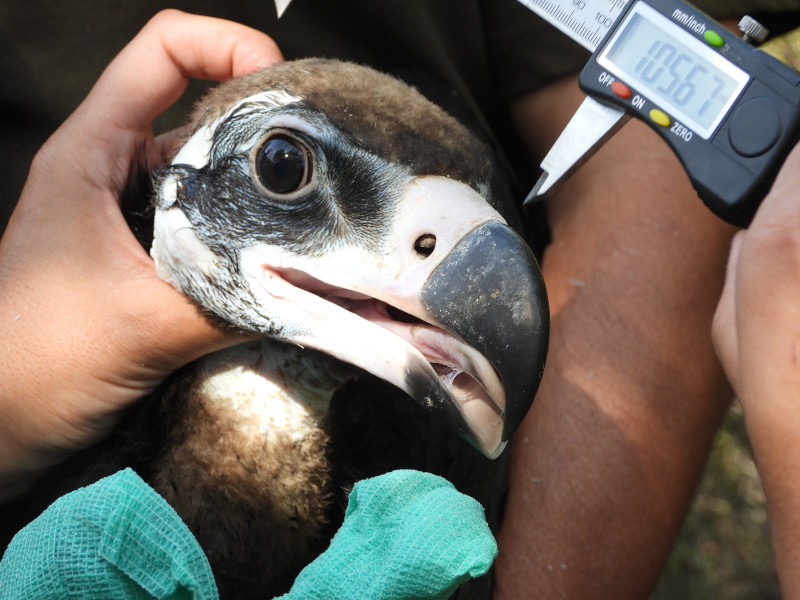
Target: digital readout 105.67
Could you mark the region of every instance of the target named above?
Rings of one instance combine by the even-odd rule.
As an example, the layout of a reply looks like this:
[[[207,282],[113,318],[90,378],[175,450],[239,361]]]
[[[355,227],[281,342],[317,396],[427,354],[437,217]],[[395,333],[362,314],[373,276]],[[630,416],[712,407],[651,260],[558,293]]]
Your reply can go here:
[[[614,73],[647,97],[660,108],[678,118],[702,137],[708,139],[741,91],[749,78],[747,74],[645,3],[640,2],[635,5],[609,43],[598,57],[598,63]]]

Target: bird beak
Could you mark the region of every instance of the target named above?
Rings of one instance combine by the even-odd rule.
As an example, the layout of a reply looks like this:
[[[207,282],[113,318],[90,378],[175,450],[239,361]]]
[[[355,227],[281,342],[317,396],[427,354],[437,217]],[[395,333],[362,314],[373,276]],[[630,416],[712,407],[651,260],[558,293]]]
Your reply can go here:
[[[242,251],[241,269],[258,304],[304,326],[282,336],[287,341],[320,350],[363,369],[399,387],[432,412],[440,414],[451,427],[489,458],[497,458],[530,407],[542,376],[549,335],[549,311],[544,283],[537,263],[528,246],[478,194],[466,185],[440,177],[419,177],[404,192],[392,226],[378,250],[368,251],[361,247],[336,247],[315,258],[290,253],[273,246],[258,246]],[[436,240],[431,253],[414,251],[422,240]]]
[[[459,409],[446,412],[446,417],[452,427],[490,457],[498,456],[508,439],[521,423],[533,400],[541,378],[546,356],[549,327],[549,314],[544,282],[535,259],[525,242],[507,226],[498,222],[488,222],[467,234],[431,274],[421,291],[421,298],[433,321],[477,350],[488,360],[499,376],[505,392],[505,405],[493,407],[480,395],[476,397],[452,389],[450,395]],[[492,409],[499,410],[493,419],[491,413]]]

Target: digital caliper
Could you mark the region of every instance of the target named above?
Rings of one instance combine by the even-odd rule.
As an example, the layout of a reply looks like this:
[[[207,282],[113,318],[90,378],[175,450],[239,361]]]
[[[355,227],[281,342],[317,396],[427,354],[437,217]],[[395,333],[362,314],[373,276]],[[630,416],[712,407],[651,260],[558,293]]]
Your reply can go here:
[[[556,183],[576,169],[632,115],[650,125],[668,143],[681,162],[699,196],[713,212],[726,221],[741,226],[747,226],[800,133],[800,74],[771,56],[754,48],[746,41],[749,35],[761,42],[766,33],[754,20],[743,20],[744,39],[735,36],[697,8],[679,0],[520,0],[523,4],[593,52],[578,81],[588,96],[541,164],[544,172],[525,202],[542,196]]]

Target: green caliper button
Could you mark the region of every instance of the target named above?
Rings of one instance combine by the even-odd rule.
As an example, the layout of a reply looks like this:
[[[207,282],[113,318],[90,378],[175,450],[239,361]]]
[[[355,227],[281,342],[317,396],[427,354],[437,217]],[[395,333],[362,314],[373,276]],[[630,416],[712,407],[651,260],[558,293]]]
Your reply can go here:
[[[706,41],[711,45],[717,47],[723,46],[724,42],[723,38],[716,31],[710,30],[706,30],[703,35]]]

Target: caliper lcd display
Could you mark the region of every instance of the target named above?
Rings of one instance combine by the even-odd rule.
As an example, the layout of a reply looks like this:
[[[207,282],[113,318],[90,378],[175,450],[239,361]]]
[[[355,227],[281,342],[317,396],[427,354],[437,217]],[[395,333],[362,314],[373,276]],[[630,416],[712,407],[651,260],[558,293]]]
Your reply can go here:
[[[638,2],[631,10],[597,59],[598,63],[645,96],[652,102],[706,140],[711,136],[749,80],[749,75],[644,2]]]

